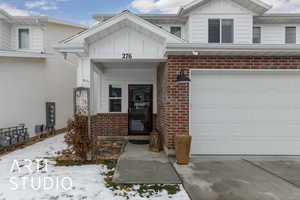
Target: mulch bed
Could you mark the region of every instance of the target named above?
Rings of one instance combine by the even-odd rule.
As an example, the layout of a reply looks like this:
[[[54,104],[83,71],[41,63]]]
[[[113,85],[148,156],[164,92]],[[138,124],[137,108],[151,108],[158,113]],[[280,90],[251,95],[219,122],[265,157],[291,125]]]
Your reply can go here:
[[[95,146],[94,150],[93,155],[95,161],[102,160],[118,160],[120,156],[123,152],[126,144],[126,141],[125,140],[115,139],[99,139],[95,142]]]
[[[56,161],[56,166],[72,166],[76,165],[95,164],[101,164],[112,163],[115,165],[120,156],[124,151],[125,145],[126,145],[126,141],[125,140],[115,139],[98,139],[95,143],[94,151],[93,151],[92,155],[93,159],[90,161],[84,161],[86,162],[81,161],[81,159],[69,150],[64,150],[60,152],[58,152],[58,156],[53,159]]]

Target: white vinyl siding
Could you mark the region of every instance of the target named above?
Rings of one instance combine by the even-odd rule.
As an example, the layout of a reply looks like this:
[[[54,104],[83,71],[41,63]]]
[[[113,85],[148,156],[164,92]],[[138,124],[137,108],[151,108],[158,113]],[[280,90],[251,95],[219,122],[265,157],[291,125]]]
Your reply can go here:
[[[0,20],[0,49],[10,49],[11,45],[10,47],[11,37],[11,28],[10,24],[4,21],[5,20]]]
[[[19,34],[18,30],[21,29],[29,29],[29,49],[27,50],[30,50],[38,52],[44,51],[44,32],[42,28],[43,27],[31,25],[15,25],[12,27],[11,34],[11,43],[12,49],[19,49]]]
[[[39,27],[35,26],[37,27],[33,27],[32,32],[32,49],[35,50],[39,50],[43,51],[44,49],[44,32],[42,28],[43,27]]]
[[[257,26],[261,27],[261,43],[264,44],[285,44],[285,36],[286,32],[285,28],[288,27],[296,27],[296,43],[299,44],[300,44],[300,26],[299,24],[295,25],[291,24],[256,24],[253,26]]]
[[[198,15],[191,15],[189,19],[189,42],[194,43],[208,43],[208,20],[216,18],[233,19],[234,23],[234,43],[239,44],[248,44],[252,43],[252,31],[253,25],[252,27],[253,17],[250,15]]]
[[[234,38],[233,40],[235,44],[251,44],[252,42],[253,13],[245,8],[243,8],[230,0],[212,0],[204,6],[200,8],[196,9],[189,14],[188,27],[188,34],[189,42],[194,43],[208,43],[208,19],[233,19],[234,23]]]

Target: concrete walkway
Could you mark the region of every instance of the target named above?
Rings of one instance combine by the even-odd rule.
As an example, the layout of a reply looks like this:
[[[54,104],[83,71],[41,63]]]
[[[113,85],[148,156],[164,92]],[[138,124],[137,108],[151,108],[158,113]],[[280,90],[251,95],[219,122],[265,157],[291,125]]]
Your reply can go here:
[[[139,184],[180,184],[181,182],[174,169],[169,161],[167,157],[163,152],[159,153],[148,152],[148,145],[136,145],[128,143],[125,149],[125,151],[120,157],[115,174],[114,173],[113,182],[116,183]]]
[[[212,160],[208,159],[194,158],[188,166],[181,166],[174,164],[174,166],[181,177],[186,190],[193,200],[275,200],[300,200],[300,190],[299,186],[300,180],[300,162],[289,160],[282,161],[276,160],[254,160],[248,159],[226,160],[222,160],[222,158]]]

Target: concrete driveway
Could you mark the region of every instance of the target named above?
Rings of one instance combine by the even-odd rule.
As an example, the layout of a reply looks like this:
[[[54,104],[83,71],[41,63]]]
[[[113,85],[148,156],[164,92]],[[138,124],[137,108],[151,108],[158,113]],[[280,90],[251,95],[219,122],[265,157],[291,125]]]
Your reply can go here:
[[[185,188],[193,200],[300,200],[300,161],[296,159],[262,158],[232,159],[218,158],[194,158],[188,166],[181,166],[174,164],[175,168],[182,179],[184,183]]]

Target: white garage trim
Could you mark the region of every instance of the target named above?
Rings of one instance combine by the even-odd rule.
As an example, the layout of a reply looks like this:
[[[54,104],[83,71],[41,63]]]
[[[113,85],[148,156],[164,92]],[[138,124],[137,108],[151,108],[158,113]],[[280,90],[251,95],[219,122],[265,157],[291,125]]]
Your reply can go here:
[[[247,73],[256,72],[268,72],[272,73],[281,72],[295,72],[299,73],[300,71],[299,69],[258,69],[190,69],[190,76],[192,80],[192,81],[189,85],[189,134],[192,135],[192,107],[192,101],[193,77],[193,73],[195,73],[197,71],[201,73],[201,71],[204,72],[229,72],[227,73],[234,72],[243,72]],[[287,155],[284,153],[282,154],[277,154],[280,155]],[[237,155],[242,155],[240,154],[234,154]],[[223,154],[221,155],[225,155],[227,154]],[[231,155],[233,154],[229,154],[227,155]]]

